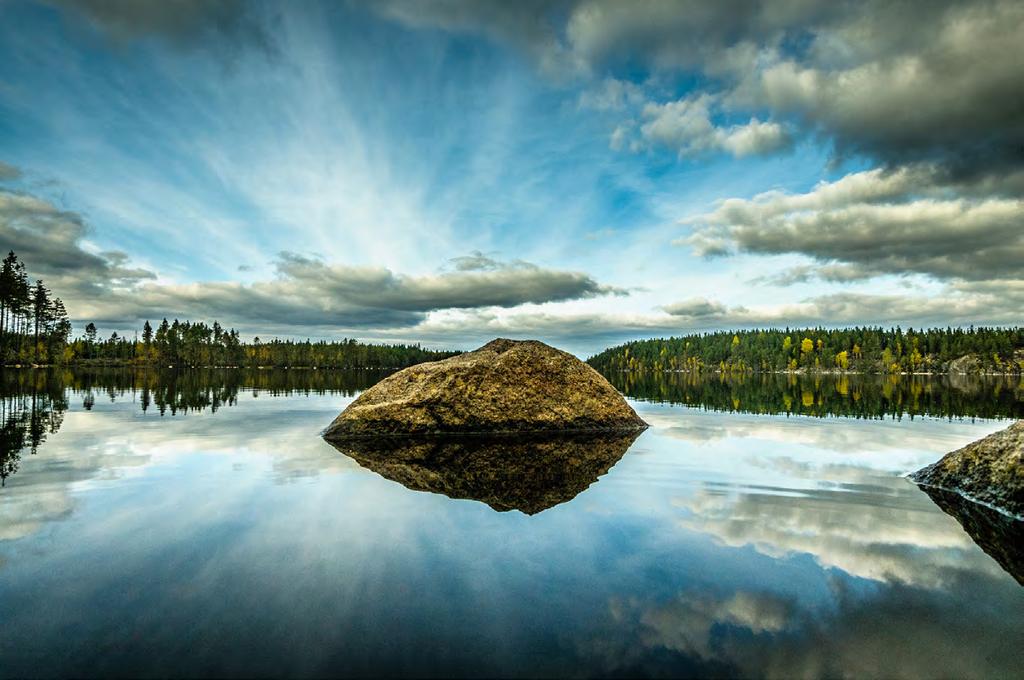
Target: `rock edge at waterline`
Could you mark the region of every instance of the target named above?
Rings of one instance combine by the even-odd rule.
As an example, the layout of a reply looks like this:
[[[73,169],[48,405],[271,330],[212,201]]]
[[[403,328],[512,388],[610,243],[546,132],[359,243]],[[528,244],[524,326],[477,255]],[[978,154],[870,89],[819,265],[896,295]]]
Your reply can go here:
[[[357,437],[517,433],[609,431],[635,431],[648,427],[609,382],[591,367],[570,354],[533,340],[519,341],[497,338],[477,350],[443,360],[414,365],[386,378],[365,391],[324,430],[324,438],[336,440]]]
[[[1020,519],[1024,519],[1024,419],[1002,430],[945,455],[941,460],[910,475],[911,479],[921,485],[935,487],[957,493],[969,500],[983,504]]]

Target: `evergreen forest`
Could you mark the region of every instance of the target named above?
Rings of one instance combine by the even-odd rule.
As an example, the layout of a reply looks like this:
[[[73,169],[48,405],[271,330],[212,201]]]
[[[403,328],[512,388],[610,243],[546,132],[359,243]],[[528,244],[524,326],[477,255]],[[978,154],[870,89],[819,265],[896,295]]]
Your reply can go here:
[[[1021,373],[1024,369],[1024,328],[941,328],[924,330],[872,327],[829,329],[819,327],[728,331],[629,342],[606,350],[588,359],[588,363],[602,372],[637,370],[693,372],[709,371],[730,372],[825,371],[871,373]]]

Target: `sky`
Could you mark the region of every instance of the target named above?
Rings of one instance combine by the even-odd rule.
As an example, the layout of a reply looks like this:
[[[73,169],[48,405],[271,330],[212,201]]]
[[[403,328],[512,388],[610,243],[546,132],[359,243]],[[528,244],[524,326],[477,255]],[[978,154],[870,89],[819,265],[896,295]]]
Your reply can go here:
[[[1024,7],[1017,0],[866,2],[811,0],[623,3],[614,1],[220,2],[133,0],[4,0],[0,5],[0,249],[14,251],[67,305],[77,333],[92,320],[103,334],[133,332],[147,319],[218,320],[250,337],[341,338],[470,349],[494,337],[537,338],[584,356],[621,341],[719,329],[813,325],[952,326],[1020,324],[1024,316]]]

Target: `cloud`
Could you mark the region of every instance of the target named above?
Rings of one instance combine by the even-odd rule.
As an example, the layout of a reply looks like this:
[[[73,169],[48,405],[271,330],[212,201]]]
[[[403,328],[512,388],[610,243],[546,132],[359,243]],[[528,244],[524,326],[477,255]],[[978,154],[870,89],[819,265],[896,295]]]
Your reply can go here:
[[[72,11],[77,16],[82,16],[117,43],[153,37],[177,48],[193,48],[203,45],[207,46],[251,44],[268,53],[273,51],[269,36],[253,12],[253,4],[238,0],[219,0],[213,3],[202,0],[176,0],[169,2],[162,0],[47,0],[52,3]]]
[[[1024,8],[1015,1],[957,3],[947,7],[926,3],[916,6],[886,7],[879,3],[816,33],[808,53],[799,59],[779,52],[764,58],[762,66],[743,78],[732,94],[734,104],[763,106],[782,115],[788,113],[834,138],[839,154],[863,153],[893,165],[931,159],[965,172],[987,171],[1024,162],[1024,131],[1019,122],[1024,111],[1024,85],[1019,77],[1018,44],[1024,25]],[[915,25],[914,39],[897,39],[893,26]]]
[[[155,274],[145,269],[131,266],[126,255],[118,251],[90,252],[82,246],[88,232],[84,219],[77,213],[60,209],[46,200],[27,194],[0,189],[0,242],[4,250],[15,250],[28,267],[30,276],[44,278],[51,289],[64,298],[101,297],[115,288],[134,285],[142,281],[155,278]]]
[[[819,266],[799,265],[774,274],[765,275],[752,278],[749,283],[782,286],[788,286],[800,283],[806,283],[816,280],[838,283],[847,283],[864,280],[874,275],[870,272],[851,265],[825,265]]]
[[[456,271],[416,276],[397,274],[384,267],[329,264],[317,259],[283,251],[275,261],[276,278],[249,284],[216,281],[181,284],[158,282],[156,273],[133,265],[127,255],[119,251],[91,252],[86,246],[87,226],[81,214],[60,209],[45,199],[0,189],[0,244],[16,251],[29,268],[30,275],[42,277],[56,294],[64,298],[74,319],[130,324],[151,317],[215,318],[228,323],[277,326],[371,328],[407,328],[423,321],[429,311],[451,309],[499,308],[625,294],[624,290],[598,283],[586,273],[548,269],[523,261],[502,262],[478,252],[451,259]]]
[[[750,199],[726,199],[711,213],[684,220],[693,225],[691,234],[675,243],[691,246],[698,255],[716,256],[739,252],[762,254],[800,253],[828,266],[814,270],[799,270],[789,277],[783,275],[779,282],[806,280],[813,274],[828,280],[850,281],[882,274],[922,273],[940,279],[960,278],[969,280],[1024,276],[1024,200],[996,195],[972,196],[973,186],[949,182],[934,165],[904,167],[892,172],[879,169],[850,174],[834,182],[823,182],[804,195],[767,192]]]
[[[468,255],[451,258],[450,261],[457,271],[491,271],[499,269],[506,265],[486,255],[480,251],[474,251]]]
[[[640,136],[646,144],[658,144],[675,150],[680,157],[692,157],[715,151],[726,151],[737,157],[775,152],[790,146],[792,141],[786,130],[777,123],[763,122],[752,117],[748,123],[724,127],[716,126],[711,119],[711,109],[715,104],[715,98],[706,93],[663,104],[649,103],[643,109],[644,122],[639,127]]]
[[[513,307],[524,304],[580,299],[622,292],[602,285],[584,273],[544,269],[528,263],[502,265],[489,270],[467,270],[420,276],[399,275],[385,268],[335,265],[289,253],[281,253],[276,264],[278,275],[275,279],[247,284],[228,282],[206,282],[186,284],[143,284],[116,299],[89,301],[85,306],[93,318],[111,321],[128,321],[163,315],[191,318],[216,318],[228,323],[276,328],[281,326],[335,328],[409,328],[425,320],[428,312],[449,309],[472,309],[486,307]]]
[[[1024,81],[1019,76],[1018,39],[1024,27],[1024,6],[1014,0],[933,1],[841,3],[818,0],[803,2],[704,2],[684,0],[651,1],[639,5],[608,0],[579,0],[567,3],[554,1],[522,3],[480,2],[387,3],[384,13],[408,26],[477,32],[522,50],[545,71],[588,77],[621,69],[699,77],[700,93],[721,96],[723,106],[735,112],[769,111],[782,124],[787,119],[833,141],[838,155],[865,154],[891,166],[924,160],[938,162],[961,173],[985,173],[1024,162]],[[770,144],[781,144],[781,128],[748,127],[729,150],[740,155]],[[610,97],[592,96],[597,108],[613,108],[623,100],[612,91]],[[624,148],[621,131],[616,134],[615,147]],[[658,125],[651,130],[676,140]],[[668,110],[664,114],[678,118],[683,112]]]
[[[634,107],[641,106],[647,101],[642,87],[632,82],[613,78],[607,78],[596,88],[582,92],[579,97],[578,104],[580,108],[601,111],[619,111]]]
[[[619,289],[602,285],[584,273],[543,269],[535,264],[518,261],[508,263],[495,261],[478,253],[468,256],[471,268],[466,268],[466,259],[455,258],[463,264],[454,272],[414,277],[394,274],[385,268],[330,265],[293,254],[283,253],[277,267],[282,279],[310,289],[322,295],[343,299],[355,305],[410,311],[423,311],[485,307],[512,307],[527,303],[539,303],[625,293]]]
[[[581,66],[563,44],[559,32],[558,25],[562,7],[548,0],[522,0],[518,2],[506,2],[502,0],[479,0],[472,2],[457,0],[424,0],[413,2],[406,0],[385,0],[374,4],[373,9],[382,15],[410,27],[440,29],[455,32],[481,34],[497,42],[514,45],[520,48],[547,74],[556,77],[564,77],[579,70]]]
[[[680,158],[693,158],[717,152],[726,152],[736,157],[769,154],[792,147],[791,133],[780,124],[751,118],[747,123],[724,126],[716,125],[712,119],[712,111],[718,107],[718,97],[703,93],[667,103],[644,102],[640,114],[642,122],[632,120],[619,124],[612,133],[609,146],[615,150],[629,150],[635,152],[659,146],[674,150]],[[583,97],[590,97],[596,102],[593,107],[605,106],[612,109],[608,93],[600,91],[593,93],[584,93]],[[638,99],[621,97],[619,108],[624,108],[629,103],[635,105]]]
[[[691,298],[686,300],[670,304],[663,307],[664,311],[673,316],[692,320],[709,319],[719,319],[731,313],[725,305],[702,298]],[[737,308],[732,311],[745,311],[745,308]]]
[[[19,179],[22,175],[21,169],[1,161],[0,162],[0,181],[10,181]]]
[[[794,325],[801,324],[835,326],[857,324],[889,326],[894,325],[1006,325],[1018,323],[1024,295],[1012,288],[1007,295],[1007,287],[998,285],[954,285],[933,296],[912,296],[865,294],[842,292],[811,297],[798,302],[772,306],[748,307],[739,305],[730,307],[720,303],[697,298],[664,306],[663,310],[678,320],[679,324],[692,328],[715,328]]]

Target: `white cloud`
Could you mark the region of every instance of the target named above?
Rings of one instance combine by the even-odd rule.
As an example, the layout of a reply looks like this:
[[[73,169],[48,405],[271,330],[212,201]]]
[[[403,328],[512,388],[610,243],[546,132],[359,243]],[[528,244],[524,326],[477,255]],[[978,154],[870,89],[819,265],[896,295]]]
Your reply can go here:
[[[712,112],[719,100],[714,96],[705,93],[666,103],[647,102],[642,111],[643,122],[636,129],[637,138],[627,141],[631,128],[620,126],[613,133],[611,143],[613,149],[629,148],[635,150],[656,145],[672,149],[681,157],[695,157],[714,152],[727,152],[736,157],[771,153],[788,148],[792,142],[788,131],[778,123],[761,121],[753,117],[746,123],[727,126],[716,125],[712,120]]]
[[[580,108],[602,111],[619,111],[643,105],[646,100],[642,87],[632,82],[613,78],[606,78],[598,87],[582,92],[579,97],[578,103]]]
[[[816,272],[830,280],[854,280],[874,275],[918,273],[938,278],[986,279],[1000,276],[1013,278],[1024,276],[1024,233],[1019,226],[1024,222],[1024,200],[994,196],[977,197],[959,194],[957,185],[943,183],[934,166],[902,168],[890,173],[879,169],[851,174],[835,182],[823,183],[803,195],[768,192],[749,199],[726,199],[711,213],[684,220],[692,225],[692,233],[676,243],[691,246],[698,255],[715,256],[739,251],[760,254],[801,253],[827,266]],[[810,271],[797,272],[793,279],[806,278]]]

